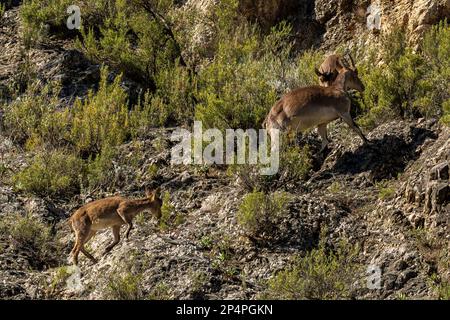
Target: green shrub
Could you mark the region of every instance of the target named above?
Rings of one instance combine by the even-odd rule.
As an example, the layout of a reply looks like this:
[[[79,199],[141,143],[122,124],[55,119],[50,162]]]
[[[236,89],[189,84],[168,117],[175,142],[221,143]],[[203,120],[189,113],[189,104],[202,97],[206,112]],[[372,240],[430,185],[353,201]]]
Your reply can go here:
[[[445,122],[445,113],[449,114],[448,106],[450,99],[450,91],[448,85],[450,78],[450,43],[448,40],[450,36],[450,27],[446,19],[433,27],[424,37],[421,47],[423,57],[426,64],[426,73],[420,84],[424,91],[424,97],[420,100],[416,101],[416,104],[423,114],[430,117],[440,116],[444,115]]]
[[[78,193],[80,188],[80,180],[83,170],[83,161],[76,156],[65,151],[60,150],[56,150],[48,153],[38,153],[27,167],[15,175],[13,178],[14,183],[17,189],[37,194],[42,196],[53,195],[57,195],[61,196],[66,195],[72,195]]]
[[[268,192],[272,190],[276,190],[290,183],[299,183],[305,180],[311,172],[312,166],[312,155],[308,144],[302,147],[293,145],[286,143],[282,143],[279,154],[280,158],[279,171],[273,175],[260,175],[261,164],[255,165],[235,165],[230,167],[229,173],[237,176],[242,186],[246,188],[249,192],[254,190]]]
[[[315,72],[315,68],[318,68],[324,60],[324,57],[323,53],[314,50],[310,50],[304,52],[298,56],[295,62],[296,67],[296,71],[295,82],[290,85],[290,89],[295,89],[293,88],[314,85],[318,85],[318,78]]]
[[[117,152],[115,149],[105,145],[100,154],[95,157],[90,157],[86,164],[86,182],[88,187],[92,190],[100,187],[105,190],[107,190],[117,184],[114,168],[113,160],[116,158]]]
[[[171,204],[170,199],[170,194],[166,191],[162,198],[163,203],[161,209],[161,217],[157,217],[159,224],[159,228],[164,231],[182,224],[184,220],[183,216],[179,213],[177,213],[175,207]]]
[[[142,280],[142,276],[136,275],[130,272],[120,275],[111,276],[107,285],[105,292],[105,299],[110,300],[141,300],[145,297],[143,295]]]
[[[450,98],[450,92],[446,84],[450,81],[450,48],[448,40],[450,30],[447,21],[443,21],[431,29],[424,37],[419,50],[415,51],[407,45],[404,32],[400,29],[396,29],[382,40],[383,46],[378,55],[373,51],[367,53],[368,59],[359,67],[361,77],[366,86],[364,94],[362,107],[364,114],[358,121],[362,126],[371,127],[395,117],[407,118],[416,117],[442,117],[442,121],[446,123],[446,103]],[[383,62],[380,66],[378,62],[380,58]]]
[[[20,14],[25,27],[30,28],[38,28],[45,24],[50,24],[54,26],[61,26],[65,25],[68,15],[66,11],[69,6],[73,4],[73,1],[67,0],[25,0],[23,4],[20,9]]]
[[[66,25],[66,21],[68,17],[67,10],[68,7],[74,3],[70,0],[25,0],[20,8],[20,16],[22,24],[22,33],[21,37],[25,48],[28,49],[35,47],[36,44],[44,41],[48,34],[48,30],[47,26],[54,29],[68,31]]]
[[[189,74],[188,70],[177,63],[173,66],[165,68],[155,76],[156,86],[157,87],[153,93],[147,92],[144,97],[143,101],[138,103],[130,115],[130,124],[133,129],[133,135],[138,136],[144,134],[150,127],[160,127],[172,125],[188,124],[192,122],[194,114],[194,94],[196,85]]]
[[[60,262],[62,254],[61,246],[55,240],[52,235],[50,227],[34,217],[27,215],[24,216],[17,214],[5,215],[0,216],[0,237],[5,237],[14,249],[24,254],[27,258],[32,268],[39,270],[45,269],[51,267],[57,266]]]
[[[254,238],[265,238],[269,239],[275,228],[276,229],[280,219],[286,214],[286,205],[288,201],[287,195],[282,193],[276,193],[271,195],[267,195],[262,192],[252,192],[245,196],[239,208],[237,219],[239,223],[246,231],[248,235]]]
[[[81,38],[77,43],[77,47],[81,50],[92,60],[105,63],[119,70],[131,78],[138,81],[152,90],[156,89],[156,76],[165,69],[172,67],[180,56],[178,45],[175,40],[169,33],[166,25],[159,19],[145,10],[142,5],[142,1],[134,1],[116,0],[110,2],[110,9],[106,18],[99,24],[83,24],[81,32]],[[150,3],[156,13],[163,16],[162,12],[166,12],[167,8],[163,9],[165,1]],[[93,29],[96,28],[100,29],[98,36]],[[163,18],[170,19],[168,14]]]
[[[376,183],[375,186],[378,190],[378,194],[380,199],[388,199],[392,198],[395,194],[395,189],[389,181],[384,180]]]
[[[78,152],[83,155],[95,155],[101,152],[104,147],[111,147],[116,146],[124,142],[129,135],[129,127],[127,103],[127,95],[120,85],[121,81],[121,75],[117,76],[111,84],[108,83],[108,68],[102,68],[100,85],[99,89],[95,94],[92,90],[84,102],[77,100],[70,111],[71,121],[70,141]]]
[[[148,297],[149,300],[168,300],[171,298],[170,291],[170,287],[166,284],[163,282],[158,282],[152,289]]]
[[[272,51],[272,46],[284,44],[289,49],[291,44],[286,40],[291,31],[290,27],[284,24],[272,30],[271,34],[266,38],[262,37],[261,33],[255,26],[243,23],[228,34],[220,33],[217,51],[214,60],[202,70],[199,76],[199,90],[198,95],[199,103],[196,109],[196,119],[202,121],[204,126],[222,129],[231,128],[236,129],[259,128],[269,109],[277,99],[277,86],[282,90],[283,84],[278,78],[288,59],[288,52],[276,53]],[[280,59],[284,63],[279,63]]]
[[[269,280],[267,290],[263,297],[270,299],[285,299],[289,300],[312,299],[348,299],[352,297],[353,284],[357,281],[360,270],[360,266],[355,262],[359,249],[344,241],[340,242],[337,246],[335,250],[328,249],[325,243],[325,239],[322,238],[318,248],[310,251],[303,257],[297,258],[292,268],[278,273],[274,277]]]
[[[4,124],[7,134],[17,143],[26,145],[30,149],[43,145],[50,145],[56,147],[64,144],[63,135],[66,129],[67,121],[65,117],[65,113],[58,110],[59,100],[58,101],[59,87],[48,85],[43,87],[35,83],[28,88],[24,95],[5,107],[5,115]]]

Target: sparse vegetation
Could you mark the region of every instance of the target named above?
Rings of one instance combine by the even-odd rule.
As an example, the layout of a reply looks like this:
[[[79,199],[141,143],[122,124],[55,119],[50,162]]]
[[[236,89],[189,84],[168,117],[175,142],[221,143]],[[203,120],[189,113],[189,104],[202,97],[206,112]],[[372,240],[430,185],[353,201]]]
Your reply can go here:
[[[148,297],[149,300],[168,300],[171,298],[169,286],[163,282],[158,282],[152,289]]]
[[[18,190],[22,190],[34,193],[42,196],[49,195],[57,195],[62,196],[75,194],[79,192],[80,184],[80,176],[82,173],[82,161],[75,156],[66,153],[62,151],[53,151],[48,154],[40,153],[35,156],[29,166],[14,176],[13,179]]]
[[[50,227],[43,222],[30,215],[23,216],[18,214],[0,215],[0,238],[7,239],[11,247],[15,250],[22,252],[26,256],[29,263],[32,268],[38,270],[42,270],[59,265],[61,257],[61,248],[59,244],[53,236]]]
[[[144,298],[142,287],[142,278],[140,275],[136,275],[130,272],[123,274],[118,274],[111,277],[110,278],[107,285],[104,298],[112,300],[140,300]]]
[[[355,259],[359,250],[357,246],[354,246],[345,241],[341,241],[336,248],[329,248],[326,243],[323,233],[318,248],[308,251],[305,256],[297,258],[290,269],[278,272],[274,277],[269,280],[267,291],[263,298],[276,299],[289,299],[299,300],[310,299],[351,299],[354,288],[354,283],[357,282],[358,274],[361,270]]]
[[[170,192],[165,192],[162,198],[163,202],[161,209],[161,217],[157,217],[159,224],[159,228],[164,231],[177,226],[183,223],[184,219],[182,215],[176,211],[175,207],[172,204],[170,198]]]
[[[282,142],[280,153],[279,165],[279,169],[277,173],[273,175],[261,175],[260,170],[265,166],[260,164],[256,165],[240,165],[230,166],[228,173],[238,177],[241,184],[249,191],[255,191],[253,190],[268,192],[276,190],[290,183],[300,184],[307,178],[311,171],[312,167],[312,154],[308,145],[302,147]],[[283,139],[287,138],[285,135]]]
[[[65,288],[67,279],[72,275],[68,266],[57,267],[53,272],[53,276],[51,282],[48,287],[46,291],[46,295],[49,297],[57,297],[60,292]]]
[[[279,221],[286,213],[286,205],[288,201],[288,196],[282,193],[278,193],[267,195],[262,192],[254,192],[246,195],[241,203],[237,217],[239,224],[245,229],[249,236],[257,238],[270,238]]]
[[[0,19],[4,17],[3,16],[5,12],[6,4],[2,3],[0,3]]]
[[[450,30],[447,21],[443,21],[431,29],[424,37],[419,51],[415,51],[407,44],[405,34],[401,28],[397,28],[383,39],[382,44],[381,57],[373,52],[369,54],[366,63],[360,67],[363,81],[366,85],[366,89],[363,95],[363,113],[358,122],[367,127],[372,127],[394,117],[408,118],[417,117],[442,117],[442,121],[446,124],[448,115],[448,101],[450,97],[450,92],[446,84],[450,79],[450,48],[448,41]]]
[[[392,184],[392,182],[385,180],[377,182],[376,181],[375,187],[377,188],[379,197],[381,199],[388,199],[392,198],[395,194],[395,190],[396,191]]]

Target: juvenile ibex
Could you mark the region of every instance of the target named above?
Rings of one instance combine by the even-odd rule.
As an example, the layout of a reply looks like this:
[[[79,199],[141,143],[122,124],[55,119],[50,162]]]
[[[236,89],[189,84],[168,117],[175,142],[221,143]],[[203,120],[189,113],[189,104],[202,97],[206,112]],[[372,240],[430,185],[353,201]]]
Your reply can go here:
[[[353,68],[347,67],[343,68],[331,86],[327,87],[317,86],[302,87],[292,91],[283,96],[271,109],[267,116],[264,125],[272,137],[274,129],[283,130],[305,130],[317,126],[320,135],[322,139],[322,151],[326,148],[329,142],[327,135],[327,124],[339,118],[340,118],[352,129],[358,134],[365,143],[368,141],[360,129],[354,122],[350,114],[351,101],[347,94],[347,90],[354,89],[360,92],[364,91],[364,86],[359,78],[357,69],[352,59]]]
[[[75,244],[71,252],[74,264],[78,265],[78,256],[80,251],[94,262],[98,262],[83,246],[100,230],[111,227],[114,238],[113,242],[107,246],[103,254],[108,253],[120,240],[120,229],[122,225],[127,224],[126,237],[127,239],[133,226],[132,221],[137,214],[143,211],[148,210],[159,219],[161,216],[161,211],[162,201],[159,195],[159,188],[152,191],[146,191],[146,197],[141,199],[127,199],[119,196],[102,199],[89,203],[80,208],[70,217],[69,222],[75,234],[76,238]]]
[[[339,74],[346,68],[343,60],[340,56],[336,54],[332,54],[327,57],[322,63],[318,70],[316,67],[315,71],[319,79],[320,85],[324,87],[328,87],[332,85],[336,79]]]

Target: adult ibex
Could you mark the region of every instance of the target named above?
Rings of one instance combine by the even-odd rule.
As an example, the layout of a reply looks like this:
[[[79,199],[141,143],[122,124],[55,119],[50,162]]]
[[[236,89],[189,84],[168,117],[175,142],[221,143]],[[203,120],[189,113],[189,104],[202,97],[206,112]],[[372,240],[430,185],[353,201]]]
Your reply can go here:
[[[341,71],[332,85],[328,87],[316,86],[302,87],[285,94],[271,109],[265,120],[264,124],[270,135],[273,136],[274,130],[305,130],[317,126],[320,135],[322,139],[322,145],[321,152],[325,149],[329,143],[327,135],[327,124],[339,118],[340,118],[352,129],[358,134],[365,143],[368,141],[360,129],[354,122],[350,114],[351,101],[347,94],[347,91],[353,89],[360,92],[364,91],[364,86],[358,76],[357,68],[354,65],[352,58],[353,68],[346,67]]]
[[[94,262],[98,262],[83,246],[100,230],[111,227],[114,238],[113,242],[107,246],[103,254],[108,253],[120,240],[120,229],[122,225],[127,224],[126,237],[127,239],[133,226],[132,221],[135,216],[142,211],[149,210],[159,219],[161,216],[161,211],[162,201],[159,196],[159,188],[152,191],[146,191],[146,197],[141,199],[127,199],[119,196],[102,199],[89,203],[80,208],[70,217],[69,222],[76,236],[75,244],[71,252],[74,264],[78,265],[78,256],[80,251]]]

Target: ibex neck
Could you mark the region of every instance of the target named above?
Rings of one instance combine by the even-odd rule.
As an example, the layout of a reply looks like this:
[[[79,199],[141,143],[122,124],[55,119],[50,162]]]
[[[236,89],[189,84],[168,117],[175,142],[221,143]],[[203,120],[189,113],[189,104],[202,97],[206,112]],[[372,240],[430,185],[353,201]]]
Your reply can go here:
[[[345,86],[346,78],[345,73],[340,73],[336,79],[333,85],[334,88],[343,91],[345,91]]]
[[[152,206],[152,201],[146,198],[142,198],[144,199],[140,199],[130,200],[128,202],[128,206],[133,208],[136,212],[140,212],[144,210],[150,209]]]

